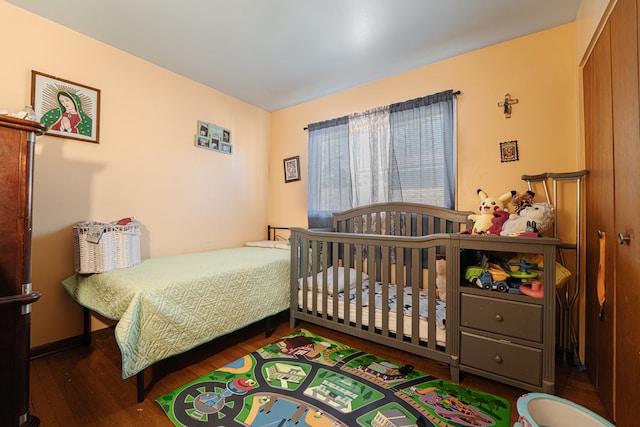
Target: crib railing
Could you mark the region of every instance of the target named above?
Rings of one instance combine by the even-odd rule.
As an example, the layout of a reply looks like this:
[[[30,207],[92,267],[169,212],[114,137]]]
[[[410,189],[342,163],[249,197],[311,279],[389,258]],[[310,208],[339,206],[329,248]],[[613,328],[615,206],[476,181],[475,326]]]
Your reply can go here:
[[[297,319],[381,343],[449,363],[448,343],[453,342],[453,338],[448,331],[438,330],[436,319],[436,304],[444,304],[436,298],[436,257],[454,258],[455,249],[450,234],[438,234],[417,237],[316,231],[292,227],[291,234],[292,257],[291,292],[291,322],[294,327]],[[428,323],[420,320],[420,293],[427,294]],[[376,298],[385,301],[395,292],[395,310],[387,304],[379,304],[376,310]],[[364,292],[375,282],[380,284],[378,292]],[[451,287],[454,271],[447,271],[447,287]],[[410,314],[402,315],[408,305],[412,307]],[[446,268],[456,268],[457,262],[451,262]],[[410,289],[406,296],[402,291],[406,286]]]

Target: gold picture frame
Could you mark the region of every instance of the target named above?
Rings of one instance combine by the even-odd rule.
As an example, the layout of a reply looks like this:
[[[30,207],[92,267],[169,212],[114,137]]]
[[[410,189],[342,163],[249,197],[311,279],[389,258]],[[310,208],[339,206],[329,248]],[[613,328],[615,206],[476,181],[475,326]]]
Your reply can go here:
[[[34,110],[41,123],[47,126],[47,135],[58,137],[80,140],[93,143],[99,143],[100,90],[64,79],[32,70],[31,101]]]

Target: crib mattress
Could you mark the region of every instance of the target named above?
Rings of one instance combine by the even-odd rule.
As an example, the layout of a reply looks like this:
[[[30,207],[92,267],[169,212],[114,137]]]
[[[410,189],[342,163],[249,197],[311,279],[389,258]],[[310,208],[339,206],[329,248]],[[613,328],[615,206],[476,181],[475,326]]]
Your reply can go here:
[[[446,343],[445,315],[446,304],[438,299],[436,303],[436,343],[444,347]],[[428,329],[429,331],[428,317],[426,311],[427,301],[425,296],[420,298],[420,306],[419,335],[422,340],[428,341]],[[314,294],[316,299],[316,309],[319,314],[323,314],[322,293],[310,291],[307,292],[307,310],[312,310],[313,306],[313,300]],[[394,301],[390,299],[389,303],[388,320],[389,318],[388,327],[390,332],[397,333],[397,314]],[[382,321],[383,311],[380,307],[380,302],[378,297],[380,294],[379,290],[382,285],[378,282],[376,285],[376,303],[374,319],[376,328],[382,328]],[[403,327],[403,332],[405,336],[412,337],[411,311],[405,304]],[[352,290],[350,295],[349,316],[350,321],[355,322],[356,316],[355,291]],[[327,315],[334,317],[334,301],[333,296],[326,294],[327,308]],[[344,319],[344,314],[345,306],[342,292],[338,298],[338,319]],[[369,305],[362,305],[362,323],[365,327],[369,325]],[[298,307],[304,310],[303,301],[304,291],[298,290]],[[363,292],[363,304],[368,300],[368,292]],[[411,301],[405,289],[405,302]],[[395,287],[394,285],[389,286],[393,297]]]
[[[207,252],[148,259],[134,267],[100,274],[84,275],[76,274],[63,281],[62,285],[79,304],[117,322],[115,335],[122,354],[122,378],[128,378],[159,360],[184,352],[220,336],[287,309],[290,304],[290,251],[257,247],[242,247]]]

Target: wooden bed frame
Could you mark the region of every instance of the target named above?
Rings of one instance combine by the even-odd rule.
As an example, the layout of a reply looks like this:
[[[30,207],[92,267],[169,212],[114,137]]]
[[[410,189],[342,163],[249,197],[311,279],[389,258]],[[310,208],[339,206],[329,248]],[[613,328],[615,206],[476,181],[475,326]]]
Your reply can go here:
[[[321,231],[297,228],[291,228],[292,257],[291,262],[291,324],[294,328],[297,320],[301,320],[417,354],[448,364],[455,355],[453,329],[446,327],[446,343],[427,338],[436,336],[436,322],[429,316],[426,336],[419,336],[420,322],[419,310],[412,310],[411,316],[395,316],[386,305],[378,310],[378,317],[362,303],[362,286],[366,279],[412,287],[412,306],[417,307],[421,288],[428,295],[428,313],[436,312],[436,271],[435,267],[436,259],[441,257],[447,259],[447,296],[453,299],[454,271],[458,269],[457,242],[452,236],[471,227],[473,223],[467,218],[470,213],[419,204],[392,202],[361,207],[334,214],[333,231]],[[356,282],[350,292],[357,302],[349,303],[348,310],[337,299],[330,296],[338,294],[338,282]],[[343,266],[342,270],[333,268],[333,277],[329,274],[317,276],[320,271],[328,271],[329,266]],[[389,288],[382,286],[383,301],[388,296]],[[405,302],[399,293],[397,306],[403,306]],[[447,318],[454,318],[450,308],[446,306]],[[316,300],[308,295],[319,295]],[[372,298],[368,306],[374,306]],[[331,315],[343,311],[339,316]]]

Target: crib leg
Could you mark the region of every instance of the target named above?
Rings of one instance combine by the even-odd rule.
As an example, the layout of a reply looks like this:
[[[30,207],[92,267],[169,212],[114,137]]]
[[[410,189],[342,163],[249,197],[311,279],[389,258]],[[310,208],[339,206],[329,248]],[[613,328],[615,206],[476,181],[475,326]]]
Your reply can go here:
[[[452,365],[450,368],[451,381],[454,383],[458,384],[460,381],[460,372],[459,368],[455,367]]]
[[[84,308],[83,315],[83,325],[84,329],[83,334],[83,343],[85,346],[89,346],[91,342],[91,318],[90,311],[88,308]]]
[[[138,404],[143,402],[145,397],[144,394],[144,370],[142,370],[136,375],[137,385],[137,400]]]

